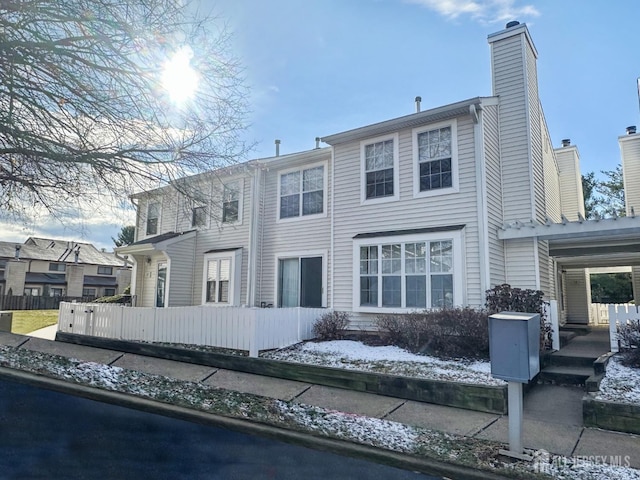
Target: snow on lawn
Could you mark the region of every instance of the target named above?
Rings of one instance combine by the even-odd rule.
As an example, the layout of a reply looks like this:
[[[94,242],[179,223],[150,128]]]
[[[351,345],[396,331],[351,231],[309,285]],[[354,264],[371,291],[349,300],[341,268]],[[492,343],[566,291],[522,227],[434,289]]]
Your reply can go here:
[[[610,360],[606,368],[606,374],[600,385],[600,390],[595,399],[601,400],[640,405],[640,369],[630,368],[621,364],[618,357],[614,356]]]
[[[374,372],[436,380],[452,381],[476,384],[500,386],[505,384],[504,380],[494,379],[490,373],[490,363],[485,361],[443,360],[434,357],[414,354],[395,346],[368,346],[360,342],[347,340],[336,340],[323,342],[307,342],[283,349],[262,353],[263,357],[277,360],[331,367]]]

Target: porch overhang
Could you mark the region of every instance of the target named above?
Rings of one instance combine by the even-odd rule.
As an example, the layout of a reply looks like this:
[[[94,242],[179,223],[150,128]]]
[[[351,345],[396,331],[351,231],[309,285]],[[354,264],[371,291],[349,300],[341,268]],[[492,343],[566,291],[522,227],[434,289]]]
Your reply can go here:
[[[170,232],[145,239],[131,244],[127,246],[115,248],[115,251],[120,255],[141,255],[150,254],[156,251],[164,251],[166,247],[175,243],[192,238],[197,234],[195,230],[184,232]]]
[[[550,255],[563,267],[578,268],[623,266],[640,266],[640,217],[632,216],[602,219],[570,221],[563,217],[563,222],[554,222],[548,221],[542,224],[532,221],[526,222],[514,222],[505,226],[498,231],[498,238],[505,240],[533,238],[548,242]]]

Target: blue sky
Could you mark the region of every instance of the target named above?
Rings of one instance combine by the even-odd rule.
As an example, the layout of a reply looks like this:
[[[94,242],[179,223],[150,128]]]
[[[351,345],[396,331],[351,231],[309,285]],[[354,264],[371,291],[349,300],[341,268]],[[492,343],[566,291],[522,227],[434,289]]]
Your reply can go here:
[[[560,146],[562,138],[570,138],[580,151],[582,173],[613,169],[620,162],[617,138],[630,125],[640,125],[639,105],[636,79],[640,74],[638,39],[639,2],[554,0],[529,1],[505,0],[201,0],[201,8],[219,15],[233,33],[231,49],[244,66],[246,83],[250,90],[249,127],[243,138],[250,143],[257,142],[250,158],[270,156],[274,153],[274,139],[281,139],[281,154],[314,148],[316,138],[414,112],[414,96],[421,95],[423,110],[477,96],[491,96],[490,63],[487,35],[503,29],[507,21],[518,20],[527,24],[539,54],[538,67],[540,97],[554,146]],[[37,226],[0,225],[0,240],[23,241],[28,234],[89,241],[101,247],[112,248],[111,237],[119,232],[121,217],[85,222],[82,234],[44,219]]]

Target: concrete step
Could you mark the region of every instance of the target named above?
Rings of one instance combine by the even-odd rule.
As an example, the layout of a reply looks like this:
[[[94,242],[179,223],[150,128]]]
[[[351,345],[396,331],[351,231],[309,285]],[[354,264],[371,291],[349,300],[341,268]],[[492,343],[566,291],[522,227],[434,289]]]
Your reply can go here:
[[[594,362],[597,360],[598,356],[567,354],[562,350],[552,353],[549,358],[550,362],[550,366],[567,367],[587,367],[585,368],[593,367]]]
[[[544,383],[551,383],[559,385],[578,385],[585,386],[588,378],[594,375],[594,371],[592,367],[550,366],[543,369],[539,374],[538,381]]]
[[[573,332],[579,335],[585,335],[589,333],[592,329],[588,324],[575,324],[567,323],[560,327],[560,332],[564,331]]]
[[[576,337],[576,333],[572,331],[565,331],[561,330],[559,333],[560,344],[560,348],[564,347],[571,342],[572,339]]]
[[[604,377],[604,373],[599,373],[601,374],[595,374],[591,376],[587,379],[585,383],[585,387],[587,392],[598,392],[599,390],[599,386],[601,382]]]

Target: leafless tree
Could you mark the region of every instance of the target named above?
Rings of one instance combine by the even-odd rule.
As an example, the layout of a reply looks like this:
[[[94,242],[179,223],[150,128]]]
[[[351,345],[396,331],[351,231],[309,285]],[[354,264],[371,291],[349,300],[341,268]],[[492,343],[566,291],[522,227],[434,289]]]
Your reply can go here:
[[[68,204],[79,201],[101,204],[101,194],[123,199],[130,193],[173,183],[187,195],[189,182],[174,182],[178,178],[229,165],[243,155],[245,147],[238,137],[245,125],[246,94],[238,61],[228,54],[228,33],[218,20],[208,15],[200,15],[192,5],[180,0],[0,0],[0,213],[20,215],[27,208],[43,208],[51,214],[64,217]],[[190,64],[198,75],[197,90],[183,103],[175,103],[161,82],[167,61],[181,49],[192,54]]]

